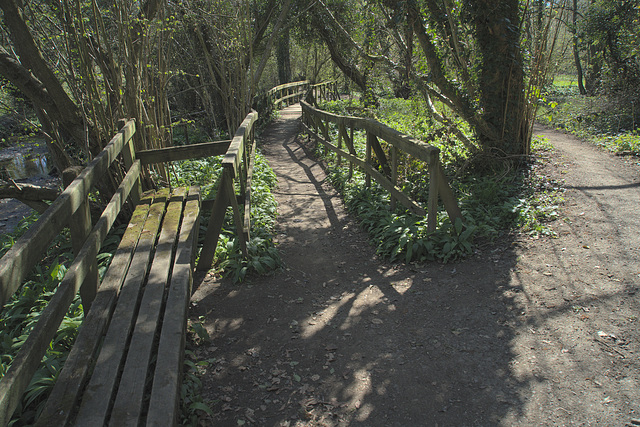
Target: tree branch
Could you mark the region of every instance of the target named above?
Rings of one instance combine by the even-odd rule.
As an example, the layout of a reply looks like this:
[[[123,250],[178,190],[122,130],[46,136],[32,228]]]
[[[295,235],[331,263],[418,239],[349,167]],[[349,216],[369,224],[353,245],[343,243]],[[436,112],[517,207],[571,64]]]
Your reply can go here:
[[[61,192],[60,190],[47,187],[32,185],[23,183],[19,184],[12,180],[10,182],[0,186],[0,199],[9,198],[14,198],[27,205],[40,213],[44,212],[49,206],[48,204],[44,203],[44,200],[49,201],[55,200]]]

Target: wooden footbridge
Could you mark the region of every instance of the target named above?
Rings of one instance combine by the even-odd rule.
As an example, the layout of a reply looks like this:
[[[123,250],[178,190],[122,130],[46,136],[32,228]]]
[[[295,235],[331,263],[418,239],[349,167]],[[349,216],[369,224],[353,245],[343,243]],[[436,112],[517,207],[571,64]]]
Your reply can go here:
[[[204,271],[211,267],[226,210],[231,205],[235,225],[245,256],[250,235],[251,180],[256,147],[253,129],[259,113],[251,111],[230,140],[135,152],[132,141],[136,126],[134,121],[127,122],[101,153],[76,176],[69,171],[65,190],[0,261],[0,299],[3,306],[21,286],[30,272],[42,259],[53,239],[66,227],[70,228],[75,257],[54,295],[0,383],[0,425],[6,425],[10,420],[76,294],[80,292],[85,311],[85,319],[72,349],[36,425],[173,425],[178,418],[188,305],[197,250],[199,222],[207,222],[207,231],[196,268]],[[428,215],[428,230],[434,230],[439,196],[453,221],[461,215],[439,163],[439,150],[371,120],[330,114],[314,107],[315,100],[335,96],[337,88],[331,83],[312,85],[305,81],[278,86],[267,93],[258,104],[262,111],[301,102],[303,109],[303,121],[308,134],[337,154],[338,162],[348,161],[351,168],[360,167],[367,175],[367,185],[373,178],[391,193],[391,208],[399,203],[419,215]],[[142,193],[141,177],[149,165],[218,155],[224,155],[215,201],[202,201],[197,187],[163,189]],[[430,192],[426,210],[398,188],[398,158],[401,151],[427,163],[430,174]],[[88,195],[115,162],[124,165],[124,174],[117,190],[95,224],[90,221]],[[128,204],[133,212],[126,231],[103,279],[99,282],[96,257],[117,216]],[[358,129],[366,132],[366,155],[359,159],[354,146],[353,132]],[[201,218],[201,211],[211,210],[210,218]]]

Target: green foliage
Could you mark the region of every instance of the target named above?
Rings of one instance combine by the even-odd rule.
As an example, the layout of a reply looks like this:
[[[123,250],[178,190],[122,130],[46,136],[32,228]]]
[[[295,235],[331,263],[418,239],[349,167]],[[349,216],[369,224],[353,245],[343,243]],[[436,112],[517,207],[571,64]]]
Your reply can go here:
[[[263,155],[258,151],[255,157],[252,185],[251,200],[251,239],[247,245],[249,257],[244,259],[236,233],[236,226],[233,221],[233,216],[230,208],[228,209],[215,253],[215,260],[219,267],[236,282],[242,281],[248,273],[253,272],[264,274],[281,266],[281,260],[271,238],[277,213],[277,204],[271,192],[277,184],[277,177],[266,161]],[[221,162],[222,156],[200,160],[189,160],[181,162],[176,162],[171,175],[173,185],[200,185],[202,193],[204,198],[214,197],[218,184],[218,180],[222,170]],[[201,230],[200,236],[205,235]]]
[[[239,282],[243,281],[247,274],[252,271],[263,275],[277,268],[281,265],[281,260],[279,254],[270,237],[264,237],[256,236],[255,233],[247,244],[248,258],[244,258],[237,238],[231,237],[227,234],[221,236],[216,252],[216,258],[219,263],[220,268],[224,270],[226,275],[232,278],[234,282]]]
[[[184,119],[172,124],[172,142],[174,146],[187,145],[187,137],[189,144],[194,144],[207,142],[212,140],[209,134],[201,127],[196,125],[194,120]],[[220,138],[224,139],[228,135],[224,135]]]
[[[405,212],[390,212],[388,208],[388,196],[380,186],[365,187],[363,174],[357,173],[349,181],[346,170],[332,167],[330,177],[335,187],[342,192],[347,208],[357,215],[363,228],[367,230],[379,254],[392,260],[401,260],[407,262],[416,261],[420,262],[437,260],[445,262],[461,258],[472,253],[472,240],[476,230],[476,226],[464,226],[460,220],[452,225],[446,215],[439,216],[437,230],[431,233],[427,232],[426,216],[421,218]]]
[[[638,94],[640,82],[640,21],[637,17],[640,13],[640,4],[636,1],[598,0],[590,3],[580,23],[580,37],[590,53],[590,71],[599,81],[595,85],[602,85],[605,92],[609,93],[621,91],[626,92],[633,90]]]
[[[0,377],[5,375],[18,352],[27,339],[40,317],[42,311],[47,305],[67,271],[67,267],[74,257],[71,252],[69,232],[65,230],[54,241],[47,252],[45,260],[40,264],[0,312]],[[83,309],[79,295],[76,295],[47,350],[39,367],[27,388],[14,415],[11,425],[23,425],[32,423],[41,411],[74,342],[84,317]],[[104,241],[101,252],[98,256],[98,266],[100,278],[104,274],[126,226],[122,226],[113,230]],[[0,235],[0,256],[4,255],[18,239],[38,218],[38,214],[33,214],[21,221],[12,233]]]
[[[455,190],[465,219],[452,224],[445,212],[438,212],[437,230],[431,233],[427,232],[426,217],[420,218],[401,210],[394,212],[389,211],[389,194],[375,183],[367,189],[363,174],[357,171],[349,178],[347,165],[340,166],[330,166],[330,178],[335,186],[343,195],[346,206],[358,216],[364,229],[368,231],[378,253],[392,260],[413,261],[436,261],[447,262],[473,254],[473,242],[475,238],[494,239],[504,231],[519,230],[534,236],[554,234],[548,224],[558,217],[557,209],[562,200],[559,185],[545,177],[537,175],[536,168],[503,171],[502,175],[476,175],[470,172],[455,177],[450,183]],[[382,100],[380,108],[371,113],[391,127],[423,140],[429,138],[429,142],[440,148],[445,168],[451,168],[468,158],[468,152],[444,132],[432,131],[436,125],[423,117],[427,113],[417,100]],[[426,164],[405,155],[400,161],[399,180],[403,191],[425,206],[428,199],[429,182]],[[353,114],[352,104],[346,106],[341,101],[322,104],[337,114]],[[531,146],[537,153],[554,149],[547,140],[536,138]],[[364,151],[364,135],[356,133],[353,140],[357,151]],[[333,158],[319,149],[319,153],[329,160]]]
[[[639,102],[627,98],[629,97],[612,95],[597,97],[586,97],[579,95],[575,87],[559,87],[555,85],[548,89],[539,117],[541,122],[569,132],[614,152],[627,152],[640,155],[640,135],[638,129],[638,124],[640,120]]]
[[[202,197],[204,199],[214,198],[218,184],[218,180],[221,175],[222,169],[222,162],[223,156],[214,156],[201,159],[186,160],[174,163],[170,169],[170,177],[171,185],[175,187],[192,185],[196,185],[200,186]]]
[[[277,183],[276,175],[269,166],[262,154],[258,152],[256,155],[252,182],[251,219],[251,227],[250,240],[247,244],[248,258],[244,259],[235,231],[235,226],[231,219],[230,211],[228,211],[216,250],[216,260],[222,270],[236,282],[242,281],[248,273],[253,272],[260,274],[265,274],[279,267],[281,263],[279,255],[273,243],[272,236],[277,210],[277,204],[271,192]]]
[[[200,360],[198,361],[196,356],[193,351],[186,350],[185,354],[183,378],[181,389],[181,414],[180,425],[185,426],[197,426],[202,415],[205,414],[211,416],[213,412],[203,399],[201,394],[202,384],[200,377],[205,374],[210,365],[215,362],[215,359]]]

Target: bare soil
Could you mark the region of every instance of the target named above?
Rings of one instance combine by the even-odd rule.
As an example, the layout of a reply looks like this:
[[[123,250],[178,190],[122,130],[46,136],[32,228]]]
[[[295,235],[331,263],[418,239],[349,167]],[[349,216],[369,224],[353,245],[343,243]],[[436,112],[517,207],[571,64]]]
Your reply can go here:
[[[618,158],[564,134],[540,128],[557,149],[541,163],[544,173],[563,181],[566,188],[560,219],[552,225],[559,237],[535,239],[522,235],[505,235],[464,261],[446,264],[391,264],[377,257],[364,232],[347,212],[312,153],[312,143],[297,135],[299,108],[289,107],[262,137],[262,149],[279,178],[277,244],[286,267],[268,277],[253,277],[238,285],[209,274],[196,277],[190,317],[192,322],[203,321],[212,341],[193,348],[199,358],[213,361],[203,376],[204,395],[215,415],[202,418],[202,425],[319,426],[632,425],[640,425],[640,333],[638,329],[640,310],[640,220],[636,212],[640,204],[640,168],[636,158]]]

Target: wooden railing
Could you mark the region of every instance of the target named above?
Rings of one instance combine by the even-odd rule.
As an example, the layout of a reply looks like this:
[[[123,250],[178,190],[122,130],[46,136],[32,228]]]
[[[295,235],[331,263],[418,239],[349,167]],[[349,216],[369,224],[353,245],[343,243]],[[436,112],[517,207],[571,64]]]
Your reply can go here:
[[[82,239],[80,248],[51,300],[41,313],[38,322],[20,349],[7,372],[0,382],[0,425],[7,425],[21,398],[76,294],[82,286],[85,296],[95,295],[98,285],[96,257],[107,234],[129,196],[137,201],[140,195],[140,183],[141,161],[135,158],[132,140],[135,129],[135,122],[130,120],[95,159],[90,163],[0,260],[0,300],[3,306],[24,281],[27,275],[42,258],[52,241],[65,227],[70,225],[79,232],[71,234]],[[122,160],[128,170],[117,190],[92,229],[88,212],[88,195],[97,182],[106,174],[110,165],[119,157],[122,152]],[[91,301],[85,297],[84,305],[89,306]]]
[[[371,177],[391,194],[391,210],[395,209],[397,201],[414,214],[422,216],[427,215],[427,228],[430,232],[435,230],[437,225],[438,195],[442,200],[443,204],[452,222],[462,217],[457,201],[448,183],[439,159],[439,149],[433,146],[401,133],[383,124],[371,119],[337,115],[320,110],[303,101],[302,102],[303,123],[307,131],[326,147],[336,153],[338,162],[345,158],[350,162],[350,169],[352,174],[354,165],[360,167],[366,175],[366,185],[369,186]],[[428,165],[429,177],[429,192],[426,210],[402,191],[397,185],[398,177],[398,160],[400,151],[424,162]],[[365,159],[358,157],[354,145],[354,133],[357,129],[366,131]],[[331,123],[337,130],[337,145],[332,144]],[[381,139],[389,145],[390,160],[380,141]],[[343,150],[345,144],[348,151]],[[378,162],[374,162],[374,154]]]
[[[40,217],[0,260],[0,303],[3,307],[19,288],[36,265],[41,262],[53,239],[66,227],[70,228],[75,257],[51,300],[41,313],[37,323],[15,357],[9,369],[0,382],[0,425],[6,425],[9,421],[74,298],[80,289],[83,305],[88,310],[99,286],[96,258],[105,238],[129,198],[134,205],[139,201],[141,193],[141,174],[144,167],[149,164],[220,155],[224,154],[223,171],[215,200],[211,201],[213,208],[198,267],[202,270],[210,269],[227,205],[232,205],[242,248],[246,256],[250,222],[251,180],[255,145],[253,135],[253,124],[259,115],[254,110],[247,116],[231,141],[219,141],[193,145],[135,152],[132,139],[135,132],[135,121],[129,120],[97,157],[92,160]],[[91,225],[88,196],[99,180],[104,179],[110,166],[119,160],[125,167],[126,174],[95,226]],[[239,182],[240,194],[235,196],[234,181]],[[244,213],[240,213],[240,204],[244,204]]]
[[[306,80],[279,85],[262,94],[257,96],[254,100],[254,108],[259,111],[261,117],[269,119],[273,111],[283,108],[298,102],[308,93],[310,86],[310,82]]]
[[[202,249],[197,267],[198,270],[208,270],[212,264],[220,232],[222,228],[227,207],[231,206],[241,248],[245,257],[248,256],[247,245],[250,237],[251,185],[256,148],[254,133],[254,124],[258,118],[258,112],[252,111],[245,118],[230,143],[222,162],[223,170],[218,186],[218,190],[212,206],[211,218],[207,227],[207,232],[205,238],[206,243]],[[240,194],[236,196],[234,181],[239,182]]]
[[[270,117],[273,110],[285,108],[304,99],[311,104],[315,104],[315,100],[319,99],[326,100],[337,100],[339,96],[337,89],[337,84],[334,80],[311,85],[309,81],[305,80],[296,82],[288,83],[276,86],[265,93],[256,97],[254,103],[255,108],[260,112],[261,117]]]
[[[336,81],[327,81],[321,83],[315,84],[310,86],[309,91],[306,95],[304,100],[309,104],[313,105],[317,105],[318,100],[330,101],[334,101],[339,99],[340,97],[338,92],[337,83]]]

